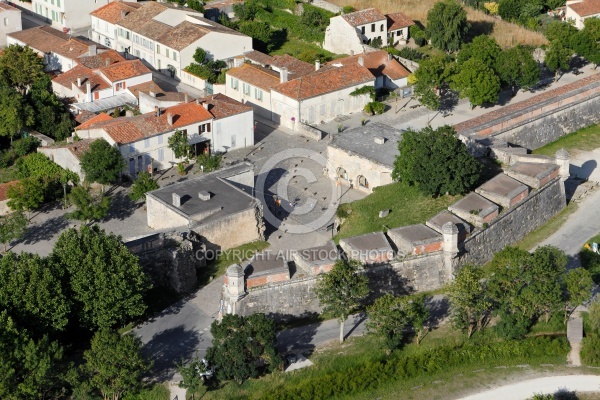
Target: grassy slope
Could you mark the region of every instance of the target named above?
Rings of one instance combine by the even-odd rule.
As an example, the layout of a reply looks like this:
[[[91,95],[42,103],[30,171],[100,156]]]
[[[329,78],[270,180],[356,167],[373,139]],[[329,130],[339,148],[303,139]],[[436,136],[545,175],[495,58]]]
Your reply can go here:
[[[554,156],[559,149],[564,148],[568,151],[572,152],[577,150],[590,151],[600,147],[600,125],[594,125],[579,130],[562,137],[561,138],[538,149],[533,151],[534,154],[537,154],[550,156]]]

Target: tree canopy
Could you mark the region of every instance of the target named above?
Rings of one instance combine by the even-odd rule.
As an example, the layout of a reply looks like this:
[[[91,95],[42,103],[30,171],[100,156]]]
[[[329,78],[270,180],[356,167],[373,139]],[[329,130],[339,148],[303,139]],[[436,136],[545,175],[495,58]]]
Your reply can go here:
[[[459,329],[466,331],[468,337],[471,337],[474,332],[482,330],[488,322],[492,311],[492,304],[486,293],[486,286],[483,280],[483,271],[478,267],[472,264],[468,264],[461,267],[449,288],[448,295],[451,307],[451,316],[453,325]]]
[[[149,173],[144,171],[144,172],[139,173],[132,186],[129,196],[133,201],[137,201],[141,199],[145,201],[145,197],[146,193],[159,188],[158,184],[152,177]]]
[[[437,2],[427,15],[427,29],[432,45],[437,48],[449,52],[453,52],[458,51],[469,28],[466,12],[458,3],[452,0],[445,0],[447,1]]]
[[[533,58],[531,50],[523,46],[519,45],[501,52],[498,57],[496,69],[502,82],[511,86],[513,90],[517,87],[521,87],[526,89],[530,88],[540,81],[540,70],[536,62]]]
[[[4,49],[0,61],[0,78],[5,85],[15,88],[23,96],[34,83],[45,75],[43,61],[33,49],[27,46],[21,46],[13,44]]]
[[[188,157],[189,153],[189,145],[187,135],[183,131],[177,130],[168,138],[168,147],[173,151],[175,158],[181,158]]]
[[[452,87],[459,92],[460,97],[468,98],[472,106],[480,106],[486,103],[493,103],[497,102],[501,87],[500,80],[493,69],[477,58],[471,58],[462,64],[458,73],[453,78],[453,82]]]
[[[24,128],[33,126],[35,121],[34,111],[23,96],[12,87],[4,85],[0,85],[0,136],[6,136],[11,139],[21,132]],[[0,56],[0,61],[4,58]]]
[[[25,234],[27,227],[28,221],[24,214],[20,211],[15,211],[8,215],[0,216],[0,241],[4,246],[4,252],[8,251],[7,250],[7,246],[10,242],[14,240],[19,239]]]
[[[392,175],[395,180],[400,180],[417,185],[420,191],[428,195],[435,196],[447,193],[454,195],[464,193],[470,190],[480,177],[481,166],[477,160],[469,154],[464,143],[455,137],[455,129],[447,125],[434,130],[430,126],[418,131],[410,130],[404,132],[403,137],[398,146],[399,154],[396,158]]]
[[[87,181],[92,182],[96,182],[105,185],[116,182],[120,177],[122,172],[125,167],[125,163],[121,154],[118,148],[111,146],[108,142],[103,139],[98,139],[91,143],[88,150],[84,152],[81,158],[81,167]]]
[[[91,221],[99,221],[107,216],[110,206],[110,198],[101,194],[94,195],[87,189],[81,186],[76,186],[71,190],[70,197],[72,202],[77,209],[69,214],[68,217],[74,219],[83,221],[87,223]]]

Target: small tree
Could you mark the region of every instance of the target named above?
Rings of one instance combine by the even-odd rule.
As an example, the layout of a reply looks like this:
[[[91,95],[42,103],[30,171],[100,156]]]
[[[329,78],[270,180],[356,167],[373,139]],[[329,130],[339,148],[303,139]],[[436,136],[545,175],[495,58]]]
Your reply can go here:
[[[137,201],[141,199],[145,201],[145,197],[146,193],[159,188],[158,184],[152,177],[148,172],[142,172],[138,174],[138,175],[132,186],[129,196],[133,201]]]
[[[524,46],[515,46],[515,47],[502,51],[498,57],[496,69],[500,78],[505,84],[510,85],[514,93],[517,87],[521,87],[527,89],[535,85],[540,80],[540,70],[536,62],[533,58],[532,52]]]
[[[576,268],[568,272],[566,276],[566,289],[568,294],[565,312],[565,324],[568,320],[568,319],[575,309],[578,306],[589,300],[592,294],[593,285],[594,285],[590,272],[582,268]]]
[[[91,143],[88,150],[81,156],[81,167],[87,181],[100,183],[104,192],[104,186],[116,182],[120,177],[122,172],[125,167],[125,163],[121,154],[118,148],[112,146],[102,138]]]
[[[452,322],[458,329],[465,330],[469,339],[475,331],[481,331],[487,323],[491,314],[492,308],[492,303],[487,297],[481,269],[471,264],[467,264],[462,267],[455,276],[455,279],[450,286],[448,294],[452,312]]]
[[[26,101],[24,97],[15,89],[9,86],[0,86],[0,122],[0,136],[6,136],[10,138],[11,142],[16,135],[20,133],[23,128],[33,126],[35,121],[34,115],[34,111],[30,105]]]
[[[173,151],[175,158],[181,159],[185,157],[187,159],[189,152],[189,147],[187,135],[184,132],[177,129],[172,136],[168,138],[168,147]]]
[[[26,231],[28,223],[28,221],[22,211],[16,211],[8,215],[0,217],[0,241],[4,246],[4,252],[8,251],[7,250],[7,246],[11,241],[16,240],[22,238]]]
[[[102,194],[98,195],[92,195],[88,189],[80,186],[76,186],[72,190],[70,195],[72,203],[76,206],[76,210],[69,214],[69,218],[83,221],[87,224],[91,221],[97,221],[101,220],[107,216],[110,205],[110,198]]]
[[[18,90],[21,95],[25,95],[30,86],[37,80],[45,76],[43,61],[33,49],[28,46],[10,45],[3,50],[3,54],[0,58],[0,77],[5,84]]]
[[[361,266],[360,262],[356,260],[345,261],[338,259],[329,273],[320,275],[317,284],[315,292],[325,313],[328,313],[339,319],[340,325],[340,343],[344,342],[344,324],[350,314],[358,308],[359,302],[367,296],[369,292],[367,276],[360,272]]]
[[[37,177],[24,179],[7,189],[8,205],[12,210],[19,211],[26,211],[30,212],[40,206],[44,201],[45,186],[41,179]]]
[[[480,106],[486,103],[493,103],[497,102],[501,87],[500,80],[493,69],[487,66],[484,62],[477,58],[472,58],[462,64],[459,73],[453,77],[453,88],[459,92],[460,97],[464,98],[468,98],[472,106]]]
[[[200,374],[201,372],[205,372],[205,365],[198,356],[196,356],[186,363],[183,359],[177,366],[177,371],[181,374],[183,381],[179,383],[179,386],[186,389],[192,393],[192,400],[195,400],[195,394],[204,388],[204,381]]]
[[[570,65],[570,61],[574,52],[568,47],[563,44],[561,40],[555,40],[551,42],[551,44],[546,52],[545,61],[546,66],[553,72],[557,74],[559,79],[562,72],[569,70]]]
[[[437,48],[449,52],[458,51],[469,28],[466,12],[457,2],[450,0],[449,1],[437,2],[427,15],[427,29],[432,45]]]

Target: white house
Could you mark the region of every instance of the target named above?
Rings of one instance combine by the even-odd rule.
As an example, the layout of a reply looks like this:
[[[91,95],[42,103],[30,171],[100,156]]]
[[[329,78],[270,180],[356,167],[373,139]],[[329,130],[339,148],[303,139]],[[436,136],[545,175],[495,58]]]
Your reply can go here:
[[[265,118],[271,119],[271,89],[281,83],[279,73],[275,71],[253,64],[245,64],[241,66],[227,70],[226,77],[225,94],[230,97],[236,100],[252,106],[256,114]]]
[[[142,4],[134,2],[115,1],[97,9],[90,13],[91,21],[91,28],[89,34],[90,39],[107,47],[113,49],[117,49],[117,23],[128,14],[140,8]]]
[[[339,54],[356,54],[361,53],[368,49],[363,45],[370,45],[374,39],[381,39],[381,46],[387,46],[388,42],[392,44],[399,40],[399,33],[405,40],[408,39],[408,27],[414,23],[408,17],[401,13],[397,13],[384,15],[374,8],[370,8],[351,13],[337,16],[330,18],[330,23],[326,30],[323,48],[329,51]]]
[[[21,11],[20,10],[5,3],[0,3],[0,47],[5,47],[7,43],[6,35],[15,32],[21,31],[22,29]]]
[[[565,16],[566,20],[573,23],[576,28],[580,29],[584,29],[584,22],[586,18],[600,17],[600,0],[577,0],[573,1],[567,1],[566,6],[566,11]]]
[[[65,31],[65,33],[71,31],[89,27],[90,23],[88,16],[91,12],[98,8],[107,4],[113,0],[32,0],[32,11],[45,19],[46,21],[51,22],[52,27]]]

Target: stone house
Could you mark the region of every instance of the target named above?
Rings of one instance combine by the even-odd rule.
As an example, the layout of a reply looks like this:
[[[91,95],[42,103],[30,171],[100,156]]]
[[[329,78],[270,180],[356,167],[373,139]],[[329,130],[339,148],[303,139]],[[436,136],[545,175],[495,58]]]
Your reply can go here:
[[[89,146],[95,139],[85,139],[72,142],[65,145],[53,145],[45,147],[38,147],[37,151],[43,154],[63,168],[76,173],[79,177],[81,182],[86,178],[81,168],[81,158],[84,153],[89,150]]]
[[[10,5],[5,3],[0,3],[0,47],[7,47],[7,42],[6,35],[12,33],[21,31],[22,29],[21,10]]]
[[[367,125],[347,130],[333,135],[332,139],[327,148],[327,155],[329,166],[327,173],[331,178],[351,185],[360,190],[370,193],[376,187],[392,183],[391,175],[396,157],[398,153],[398,144],[402,136],[402,131],[380,123],[368,123]]]
[[[254,175],[253,166],[249,163],[242,163],[192,179],[169,185],[146,194],[147,218],[148,226],[156,230],[188,229],[199,235],[206,246],[227,249],[263,238],[264,227],[261,203],[253,197],[254,183]]]
[[[344,14],[330,18],[330,23],[326,30],[323,48],[337,54],[357,54],[369,50],[367,46],[375,39],[380,39],[383,46],[392,45],[397,41],[408,39],[408,27],[415,24],[412,20],[402,13],[397,13],[384,15],[374,8],[370,8],[348,14]]]
[[[575,27],[581,30],[584,28],[584,23],[587,18],[595,18],[600,17],[600,0],[576,0],[572,1],[566,1],[566,7],[565,18],[568,23],[573,23]]]
[[[90,22],[87,17],[90,13],[98,8],[107,4],[113,0],[32,0],[32,5],[31,10],[40,17],[50,23],[52,27],[57,29],[62,30],[66,33],[71,31],[89,27]]]

